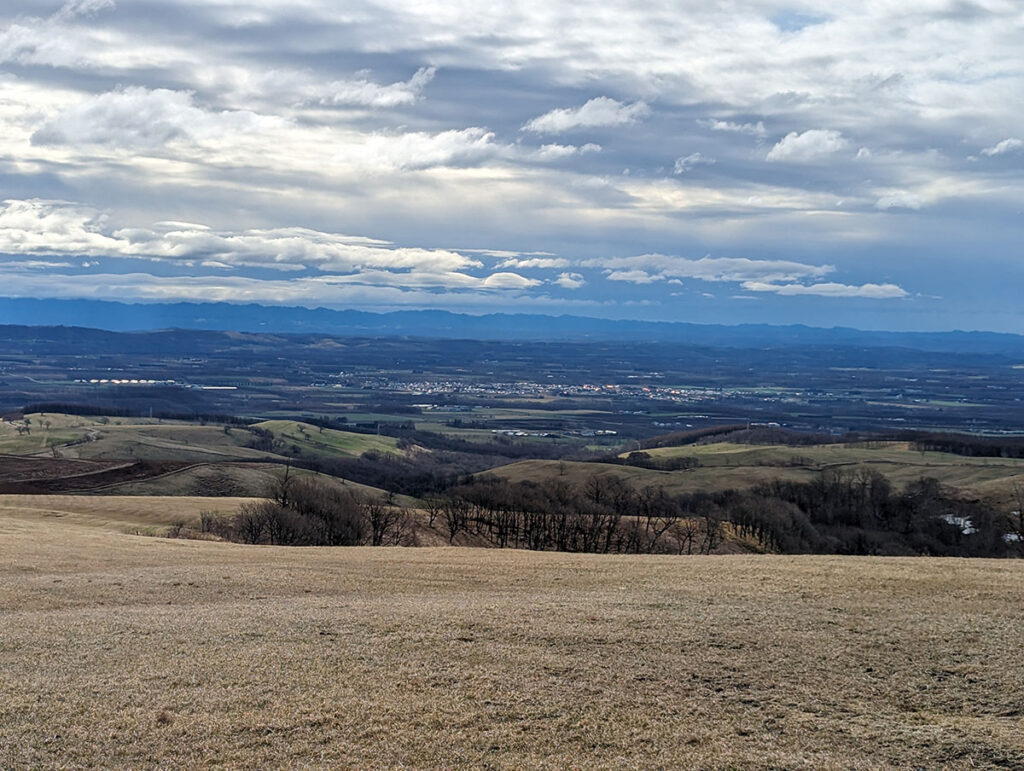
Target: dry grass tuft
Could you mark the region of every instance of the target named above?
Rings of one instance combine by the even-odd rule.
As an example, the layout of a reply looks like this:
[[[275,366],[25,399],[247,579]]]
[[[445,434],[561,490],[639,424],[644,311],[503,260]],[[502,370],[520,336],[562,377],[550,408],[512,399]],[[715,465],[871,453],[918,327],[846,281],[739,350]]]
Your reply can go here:
[[[158,726],[169,726],[174,722],[173,718],[166,710],[160,710],[155,717],[155,724]]]

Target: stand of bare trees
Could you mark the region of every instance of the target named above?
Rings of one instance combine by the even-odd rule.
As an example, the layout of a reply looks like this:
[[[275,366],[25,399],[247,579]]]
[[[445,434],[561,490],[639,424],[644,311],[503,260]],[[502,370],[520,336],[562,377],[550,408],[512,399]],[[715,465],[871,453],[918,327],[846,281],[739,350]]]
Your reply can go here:
[[[824,472],[810,482],[770,481],[748,489],[672,495],[659,486],[637,489],[615,473],[595,473],[578,485],[561,476],[538,482],[511,482],[495,476],[477,476],[426,500],[426,526],[439,525],[451,544],[488,544],[496,547],[595,553],[712,554],[738,539],[752,548],[780,553],[809,553],[999,557],[1024,553],[1024,485],[1017,490],[1016,508],[1010,514],[979,501],[953,497],[933,479],[920,479],[897,492],[881,474],[862,469]],[[249,544],[312,545],[387,545],[416,543],[419,514],[398,506],[390,496],[374,496],[307,474],[297,475],[288,470],[278,478],[264,499],[245,504],[231,517],[202,516],[201,531]]]
[[[760,550],[787,553],[972,556],[1004,557],[1024,551],[1024,486],[1018,492],[1017,509],[1007,515],[979,501],[960,499],[943,490],[936,480],[924,478],[896,492],[887,479],[872,470],[829,471],[806,483],[777,480],[748,489],[671,495],[658,486],[637,490],[614,474],[594,474],[579,486],[558,477],[540,483],[528,482],[511,483],[498,477],[478,477],[431,500],[428,509],[431,524],[440,517],[447,528],[450,542],[481,539],[497,547],[578,552],[711,554],[724,545],[728,532]]]
[[[226,539],[251,544],[337,546],[360,545],[397,545],[406,543],[413,534],[409,512],[397,506],[391,501],[330,484],[308,475],[298,477],[288,469],[276,480],[265,499],[242,504],[234,516],[222,517],[206,514],[201,515],[200,530]]]
[[[715,506],[709,500],[700,510],[688,508],[660,488],[650,487],[637,491],[615,475],[594,475],[580,488],[561,479],[555,479],[540,483],[511,483],[492,477],[483,477],[452,489],[428,502],[428,521],[443,520],[452,544],[462,534],[486,541],[498,547],[597,553],[712,553],[724,539],[723,525]]]

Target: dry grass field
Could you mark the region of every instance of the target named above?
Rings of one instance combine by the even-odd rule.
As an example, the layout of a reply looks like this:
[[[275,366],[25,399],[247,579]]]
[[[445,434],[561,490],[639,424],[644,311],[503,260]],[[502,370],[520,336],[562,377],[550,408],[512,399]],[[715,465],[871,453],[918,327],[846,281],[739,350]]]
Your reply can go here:
[[[121,533],[163,535],[173,523],[182,522],[191,525],[197,523],[201,512],[209,511],[222,515],[232,514],[241,503],[252,499],[236,497],[158,496],[12,495],[0,495],[0,524],[7,518],[24,520],[30,523],[49,523],[70,524]]]
[[[1024,764],[1024,562],[814,557],[623,557],[448,548],[280,548],[126,535],[125,521],[161,522],[160,499],[146,499],[147,511],[133,511],[130,499],[54,500],[20,501],[7,497],[0,515],[0,768],[536,767],[1019,768]],[[115,506],[114,515],[96,509],[56,517],[61,507]]]

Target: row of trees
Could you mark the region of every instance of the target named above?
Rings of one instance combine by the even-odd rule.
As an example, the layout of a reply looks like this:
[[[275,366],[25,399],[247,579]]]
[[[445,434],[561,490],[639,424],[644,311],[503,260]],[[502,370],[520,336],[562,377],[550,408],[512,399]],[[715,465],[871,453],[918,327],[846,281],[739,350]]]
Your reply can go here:
[[[594,473],[580,485],[559,476],[540,482],[512,482],[493,476],[473,477],[426,499],[426,526],[445,533],[450,543],[490,544],[497,547],[596,553],[636,553],[710,554],[720,549],[730,533],[769,552],[792,553],[964,556],[1006,556],[1024,551],[1024,515],[1019,510],[1006,514],[978,501],[963,500],[946,493],[935,479],[922,479],[897,492],[880,473],[862,469],[830,471],[806,483],[775,480],[747,489],[673,495],[660,487],[635,488],[614,473]],[[420,517],[387,497],[374,496],[310,475],[295,475],[289,470],[276,480],[264,500],[243,504],[234,516],[201,515],[201,531],[243,543],[293,545],[391,545],[416,543]]]
[[[603,553],[712,553],[722,544],[728,530],[766,550],[785,553],[969,556],[1005,556],[1019,552],[1024,544],[1024,516],[1019,511],[1008,515],[981,502],[963,500],[945,492],[935,479],[921,479],[901,491],[894,490],[886,478],[870,470],[826,472],[809,483],[774,481],[750,489],[670,495],[660,486],[636,490],[614,474],[594,474],[582,486],[557,478],[540,483],[508,481],[486,476],[452,488],[428,503],[429,523],[442,522],[453,544],[463,534],[501,547]]]
[[[559,478],[538,483],[526,482],[513,483],[494,477],[481,477],[451,489],[428,502],[428,523],[442,522],[452,543],[462,535],[475,539],[481,539],[498,547],[597,553],[710,553],[720,546],[725,536],[722,517],[714,507],[686,508],[680,499],[669,496],[663,488],[651,487],[638,491],[614,475],[595,474],[581,487]]]

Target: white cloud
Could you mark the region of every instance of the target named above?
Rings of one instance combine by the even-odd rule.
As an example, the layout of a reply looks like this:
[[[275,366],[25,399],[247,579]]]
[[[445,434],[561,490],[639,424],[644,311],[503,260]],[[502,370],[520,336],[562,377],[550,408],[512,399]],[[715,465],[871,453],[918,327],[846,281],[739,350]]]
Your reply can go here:
[[[581,274],[573,272],[562,272],[552,283],[560,286],[566,289],[574,290],[580,288],[587,283]]]
[[[70,262],[61,261],[39,260],[0,260],[0,268],[7,270],[15,269],[28,270],[49,270],[55,268],[68,268],[73,266]],[[83,267],[87,267],[87,263],[83,263]]]
[[[539,133],[562,133],[579,128],[608,127],[630,124],[647,116],[650,112],[648,107],[642,100],[631,104],[625,104],[607,97],[598,97],[589,100],[579,108],[556,109],[529,121],[523,126],[523,130]]]
[[[592,143],[588,143],[582,146],[553,144],[546,144],[535,150],[526,152],[524,157],[535,159],[544,162],[554,161],[573,156],[598,152],[602,149],[600,145]]]
[[[831,282],[808,285],[796,284],[778,284],[750,281],[741,284],[745,290],[755,292],[769,292],[784,296],[815,296],[841,298],[892,299],[905,297],[909,294],[897,285],[889,283],[885,284],[866,283],[861,285],[850,285]]]
[[[773,147],[766,156],[766,160],[773,162],[785,161],[792,162],[808,162],[825,158],[842,149],[847,145],[847,141],[838,130],[811,129],[802,133],[792,132],[788,134]]]
[[[18,16],[15,21],[5,28],[0,27],[0,61],[12,61],[24,64],[60,67],[83,66],[95,61],[98,52],[108,48],[118,37],[91,30],[81,22],[104,10],[116,8],[113,0],[70,0],[48,18]],[[155,47],[150,46],[151,59],[156,52]],[[122,57],[122,62],[127,63],[127,57]]]
[[[399,247],[376,240],[295,228],[217,233],[206,226],[167,222],[151,228],[111,228],[103,215],[60,201],[5,201],[0,208],[0,253],[42,257],[63,255],[141,259],[149,261],[165,261],[192,271],[199,267],[221,272],[245,267],[272,268],[287,272],[316,270],[318,273],[274,281],[247,276],[206,275],[148,278],[151,285],[123,293],[123,297],[155,299],[191,296],[189,288],[205,287],[212,292],[207,298],[241,302],[245,297],[282,302],[328,296],[344,287],[391,287],[404,293],[425,290],[447,293],[517,293],[539,286],[544,282],[509,270],[478,276],[464,271],[483,268],[480,262],[448,250]],[[49,270],[44,280],[67,280],[69,288],[77,286],[82,296],[118,297],[125,282],[133,281],[133,274],[121,276],[57,276],[51,270],[72,264],[42,260],[0,260],[0,272],[17,271],[21,287],[41,285],[28,271]],[[60,296],[36,289],[40,296]]]
[[[606,271],[606,279],[613,281],[619,281],[637,284],[651,284],[663,280],[664,276],[650,274],[643,270],[612,270]]]
[[[531,279],[515,273],[507,272],[497,272],[486,277],[481,284],[484,288],[503,289],[524,289],[538,285],[542,283],[539,279]]]
[[[365,79],[345,80],[335,81],[317,89],[323,92],[318,101],[322,104],[363,106],[367,107],[386,108],[410,105],[419,100],[423,90],[433,79],[436,73],[436,68],[421,68],[407,81],[381,85]]]
[[[282,124],[280,119],[243,111],[210,112],[195,106],[192,93],[162,89],[152,90],[134,86],[88,98],[63,110],[32,135],[33,145],[97,145],[128,149],[156,149],[176,140],[191,141],[212,137],[220,139],[224,136]]]
[[[784,260],[754,260],[747,258],[723,258],[704,257],[697,260],[658,254],[649,254],[630,257],[598,258],[581,261],[583,267],[597,267],[619,272],[613,280],[633,280],[638,277],[645,283],[650,283],[646,279],[690,278],[710,282],[738,282],[752,280],[769,282],[790,281],[823,276],[835,270],[831,265],[819,266]]]
[[[437,289],[340,281],[330,277],[304,277],[285,280],[221,275],[162,276],[146,273],[80,275],[7,271],[0,264],[0,282],[6,297],[84,298],[142,302],[180,301],[246,303],[342,308],[363,307],[374,310],[390,307],[436,307],[439,296]],[[597,301],[582,299],[554,300],[548,296],[523,294],[519,291],[522,284],[511,280],[496,280],[487,287],[483,281],[443,292],[447,307],[492,311],[497,307],[510,309],[528,307],[542,309],[552,306],[587,307],[599,305]]]
[[[185,260],[214,260],[228,265],[298,270],[347,271],[373,269],[414,270],[440,273],[483,267],[479,261],[450,250],[395,247],[382,241],[300,228],[282,228],[228,232],[216,232],[207,227],[178,223],[165,223],[147,228],[112,228],[103,215],[92,209],[64,202],[36,200],[6,200],[0,208],[0,253],[19,255],[79,256]]]
[[[206,89],[218,91],[231,101],[248,105],[259,104],[261,108],[272,111],[285,108],[347,107],[379,110],[410,106],[422,100],[424,91],[436,76],[437,67],[422,67],[415,71],[408,80],[382,84],[373,79],[369,71],[360,71],[347,78],[331,79],[313,69],[284,66],[268,69],[230,64],[199,76]],[[325,116],[320,112],[317,119],[323,121]]]
[[[450,130],[434,134],[423,132],[412,132],[395,135],[376,135],[366,142],[366,149],[370,154],[370,161],[395,168],[415,170],[447,165],[471,164],[497,155],[503,151],[494,141],[494,133],[478,126],[463,129]]]
[[[1024,148],[1024,141],[1016,138],[1008,138],[999,142],[995,145],[981,150],[982,154],[990,157],[1009,153]]]
[[[717,131],[744,134],[760,138],[766,137],[766,130],[762,120],[755,123],[740,123],[715,119],[700,119],[696,122],[703,127],[713,131]]]
[[[548,269],[569,267],[570,261],[564,258],[550,257],[536,257],[520,258],[516,257],[507,259],[498,266],[504,268],[530,269]]]
[[[99,149],[123,159],[126,151],[179,164],[177,171],[194,183],[196,163],[211,167],[248,168],[292,176],[298,174],[333,180],[355,174],[417,171],[445,166],[471,166],[489,161],[550,160],[562,156],[588,153],[601,149],[594,144],[581,147],[553,145],[538,149],[496,142],[494,131],[475,126],[432,133],[421,131],[354,132],[242,110],[213,111],[199,106],[190,92],[131,87],[87,98],[56,111],[30,137],[35,148],[57,147],[66,154],[62,161],[78,157],[88,163]],[[166,184],[170,168],[164,167],[162,175]]]
[[[681,174],[690,170],[699,165],[712,165],[716,163],[716,159],[705,156],[701,152],[696,152],[684,157],[680,157],[675,160],[674,169],[674,174]]]

